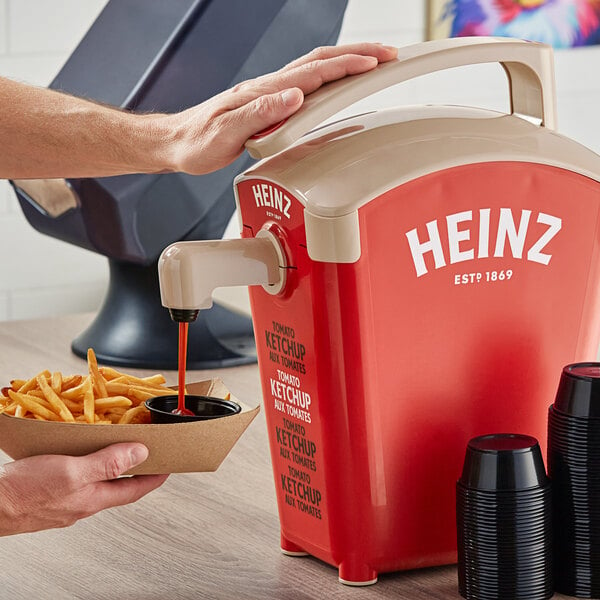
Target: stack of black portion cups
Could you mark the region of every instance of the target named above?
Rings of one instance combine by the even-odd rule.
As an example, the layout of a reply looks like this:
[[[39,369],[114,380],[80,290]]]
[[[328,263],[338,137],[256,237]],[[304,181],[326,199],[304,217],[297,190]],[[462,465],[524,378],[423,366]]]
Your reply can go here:
[[[545,600],[553,596],[552,568],[551,509],[551,488],[546,474],[539,444],[534,437],[512,434],[497,434],[474,438],[468,444],[462,476],[457,483],[457,525],[459,592],[467,600]]]
[[[555,402],[549,409],[548,468],[553,488],[554,536],[554,570],[555,588],[557,592],[582,598],[600,598],[600,363],[581,363],[566,366],[563,370]]]

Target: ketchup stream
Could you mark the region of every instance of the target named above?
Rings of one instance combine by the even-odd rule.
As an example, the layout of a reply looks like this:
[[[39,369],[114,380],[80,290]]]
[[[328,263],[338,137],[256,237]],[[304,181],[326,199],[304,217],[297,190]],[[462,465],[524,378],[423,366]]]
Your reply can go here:
[[[193,416],[195,414],[185,407],[185,386],[186,364],[188,330],[189,322],[180,322],[179,327],[178,365],[178,407],[172,411],[173,414]]]

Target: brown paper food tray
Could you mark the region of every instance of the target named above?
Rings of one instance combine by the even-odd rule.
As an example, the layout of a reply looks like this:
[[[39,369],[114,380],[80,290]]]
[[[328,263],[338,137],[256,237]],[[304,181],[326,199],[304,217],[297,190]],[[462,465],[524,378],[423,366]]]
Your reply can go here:
[[[41,454],[84,455],[118,442],[141,442],[149,448],[149,458],[127,474],[155,474],[215,471],[224,459],[259,411],[259,406],[251,408],[232,396],[231,400],[241,405],[242,411],[238,414],[216,419],[186,423],[164,424],[93,425],[21,419],[0,413],[0,448],[14,460]],[[189,394],[209,395],[225,399],[229,391],[219,378],[185,385]]]

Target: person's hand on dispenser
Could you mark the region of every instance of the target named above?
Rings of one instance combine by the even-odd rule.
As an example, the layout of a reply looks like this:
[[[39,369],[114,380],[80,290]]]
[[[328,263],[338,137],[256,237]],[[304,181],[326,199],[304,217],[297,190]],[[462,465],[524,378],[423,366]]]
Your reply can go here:
[[[255,134],[289,117],[301,107],[304,97],[328,82],[373,69],[377,64],[397,57],[397,49],[372,42],[348,45],[318,48],[274,73],[241,83],[201,104],[176,114],[136,114],[95,103],[51,90],[34,87],[0,77],[0,179],[99,177],[132,173],[185,172],[192,174],[204,174],[226,166],[242,153],[246,140]]]
[[[317,48],[278,71],[237,85],[202,104],[170,117],[177,140],[173,147],[174,170],[197,174],[203,174],[222,168],[237,158],[243,151],[245,142],[253,135],[273,126],[294,114],[302,105],[304,97],[328,82],[371,70],[380,63],[397,57],[397,48],[370,43],[361,43],[352,45]]]
[[[113,445],[86,456],[78,457],[51,455],[31,457],[0,466],[0,536],[37,531],[68,526],[103,509],[131,503],[158,487],[165,481],[167,475],[153,475],[118,478],[124,473],[145,460],[148,454],[146,447],[137,443]]]

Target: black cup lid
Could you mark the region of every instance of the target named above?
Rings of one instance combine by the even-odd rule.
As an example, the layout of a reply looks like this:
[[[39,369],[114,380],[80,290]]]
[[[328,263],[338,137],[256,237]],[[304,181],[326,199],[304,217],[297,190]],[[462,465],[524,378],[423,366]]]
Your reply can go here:
[[[514,491],[545,486],[548,482],[538,441],[533,437],[527,435],[506,433],[486,435],[471,439],[467,446],[463,470],[459,483],[468,488],[489,491]]]
[[[172,395],[159,396],[148,399],[145,403],[146,407],[149,409],[152,423],[173,423],[190,422],[204,420],[209,420],[233,415],[241,412],[241,406],[233,401],[209,396],[185,394],[185,407],[192,411],[193,415],[184,415],[172,413],[178,407],[178,397],[176,393]]]
[[[517,434],[492,434],[474,438],[469,441],[469,447],[474,450],[480,452],[487,452],[497,454],[503,452],[528,452],[538,444],[537,440],[532,436]]]
[[[585,362],[567,365],[563,369],[556,397],[553,405],[555,410],[570,416],[600,419],[600,362]]]

